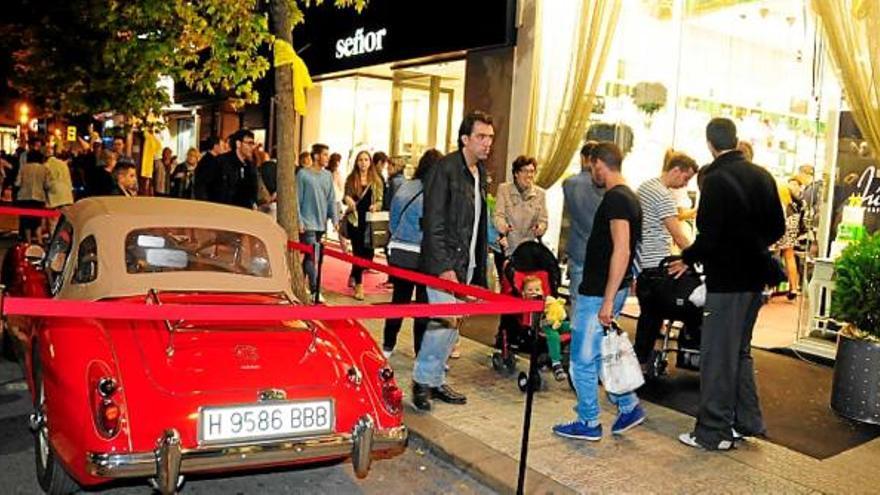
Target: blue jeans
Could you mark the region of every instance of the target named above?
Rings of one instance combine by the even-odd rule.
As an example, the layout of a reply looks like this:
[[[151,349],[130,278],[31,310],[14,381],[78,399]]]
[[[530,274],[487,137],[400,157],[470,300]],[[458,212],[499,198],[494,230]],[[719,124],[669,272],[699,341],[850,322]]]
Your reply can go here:
[[[313,255],[303,254],[303,269],[308,278],[310,291],[313,295],[317,290],[317,271]],[[316,243],[320,243],[324,234],[323,231],[306,230],[305,232],[300,234],[299,237],[300,242],[305,244],[312,245]]]
[[[438,387],[444,385],[446,378],[445,365],[458,336],[458,328],[451,327],[442,321],[431,319],[424,334],[421,345],[415,361],[412,377],[414,382],[432,387]],[[428,303],[435,304],[457,302],[456,298],[449,293],[428,287],[427,292]]]
[[[598,319],[598,315],[603,301],[601,297],[579,295],[577,310],[574,314],[574,327],[572,333],[570,374],[577,393],[577,403],[575,409],[579,420],[586,422],[591,426],[599,425],[600,409],[597,390],[601,366],[601,346],[604,335],[603,329]],[[638,398],[634,392],[623,394],[607,394],[609,401],[617,406],[621,415],[630,412],[638,405]],[[626,301],[628,289],[621,289],[615,296],[613,304],[613,318],[618,317]]]
[[[576,303],[578,298],[581,297],[578,291],[583,278],[583,262],[579,263],[569,258],[568,263],[569,289],[570,299],[570,314],[574,316],[576,309]]]

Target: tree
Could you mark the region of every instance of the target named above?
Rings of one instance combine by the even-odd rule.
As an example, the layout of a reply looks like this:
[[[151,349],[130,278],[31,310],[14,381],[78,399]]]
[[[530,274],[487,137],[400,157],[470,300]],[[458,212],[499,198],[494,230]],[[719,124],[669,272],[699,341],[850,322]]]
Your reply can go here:
[[[90,0],[18,0],[27,15],[20,16],[18,28],[22,42],[13,55],[15,62],[14,86],[48,112],[57,115],[93,114],[112,110],[148,122],[161,115],[161,109],[170,103],[168,94],[157,84],[162,76],[168,76],[196,90],[211,94],[222,92],[242,102],[256,102],[259,96],[253,86],[253,81],[263,76],[269,68],[267,57],[261,52],[271,40],[265,13],[260,11],[260,0],[110,0],[98,2]]]
[[[275,72],[276,132],[278,137],[277,156],[277,181],[278,185],[277,200],[279,222],[287,233],[289,239],[298,239],[299,228],[295,175],[296,151],[295,147],[294,130],[295,115],[293,103],[293,71],[290,66],[278,67]],[[271,0],[272,33],[278,38],[292,45],[292,28],[295,23],[302,22],[303,18],[302,12],[295,0]],[[335,6],[340,7],[354,6],[359,12],[365,5],[367,0],[335,0]],[[300,272],[299,277],[294,279],[294,290],[299,294],[305,294],[304,282]],[[292,266],[300,266],[298,255],[291,254],[290,261]]]

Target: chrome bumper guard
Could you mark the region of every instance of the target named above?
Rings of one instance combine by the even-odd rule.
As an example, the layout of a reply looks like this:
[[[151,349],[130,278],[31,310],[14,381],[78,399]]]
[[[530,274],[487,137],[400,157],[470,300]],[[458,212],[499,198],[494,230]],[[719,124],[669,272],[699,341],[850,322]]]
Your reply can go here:
[[[246,445],[210,446],[187,449],[181,447],[178,431],[171,429],[164,432],[155,451],[126,454],[98,453],[87,453],[87,471],[95,477],[116,478],[155,477],[160,493],[174,493],[179,476],[190,473],[245,468],[338,457],[351,459],[356,475],[362,478],[368,474],[373,453],[386,453],[390,455],[402,452],[407,443],[408,433],[405,426],[381,430],[377,430],[371,417],[367,415],[360,418],[352,432]]]

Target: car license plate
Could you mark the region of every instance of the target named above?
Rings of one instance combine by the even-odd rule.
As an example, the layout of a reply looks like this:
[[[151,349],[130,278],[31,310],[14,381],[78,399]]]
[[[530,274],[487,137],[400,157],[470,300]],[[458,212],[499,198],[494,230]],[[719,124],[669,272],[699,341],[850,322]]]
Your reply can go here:
[[[333,403],[329,400],[316,400],[227,407],[206,407],[200,411],[200,440],[206,443],[267,439],[299,436],[332,431],[334,423]]]

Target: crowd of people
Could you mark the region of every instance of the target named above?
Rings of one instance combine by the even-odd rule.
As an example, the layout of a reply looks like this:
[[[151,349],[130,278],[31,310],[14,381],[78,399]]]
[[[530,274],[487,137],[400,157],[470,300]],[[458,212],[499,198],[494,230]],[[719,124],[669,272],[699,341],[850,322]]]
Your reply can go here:
[[[765,430],[755,388],[750,350],[751,334],[772,264],[768,250],[778,241],[786,248],[803,182],[797,177],[780,189],[768,172],[752,163],[749,147],[738,141],[734,122],[718,117],[709,122],[705,134],[714,162],[701,168],[685,153],[671,150],[663,159],[659,175],[632,191],[622,174],[624,155],[614,142],[586,142],[580,152],[581,172],[563,181],[564,205],[571,223],[565,253],[570,292],[571,323],[552,326],[551,365],[557,381],[570,377],[576,392],[575,419],[552,428],[559,436],[595,441],[602,438],[598,393],[603,332],[618,317],[631,290],[649,285],[644,274],[661,269],[674,278],[701,263],[706,287],[705,309],[683,322],[699,338],[701,385],[700,411],[693,431],[682,434],[679,440],[690,446],[716,450],[730,449],[738,437],[763,434]],[[298,157],[296,178],[300,241],[319,244],[332,227],[354,255],[371,261],[377,248],[385,248],[389,264],[465,284],[487,286],[490,252],[500,280],[504,263],[524,243],[540,242],[549,225],[545,191],[534,183],[539,163],[532,157],[518,156],[511,165],[512,181],[500,184],[494,197],[488,193],[490,180],[485,164],[494,143],[493,118],[476,110],[465,116],[458,131],[458,150],[445,156],[433,149],[421,155],[412,177],[407,180],[402,163],[381,152],[357,151],[347,177],[341,175],[342,156],[319,142]],[[140,193],[205,200],[275,213],[277,164],[255,142],[253,132],[242,129],[225,141],[209,138],[203,154],[192,148],[180,164],[167,148],[155,163],[152,179],[144,183],[130,154],[130,140],[116,138],[111,149],[103,149],[100,139],[47,150],[39,139],[0,162],[5,186],[21,206],[60,208],[80,197],[110,194],[132,196]],[[431,411],[433,400],[465,405],[467,398],[449,386],[446,373],[462,321],[454,316],[415,319],[412,401],[418,410]],[[639,361],[646,366],[665,317],[648,291],[636,290],[640,308],[634,349]],[[431,304],[457,302],[455,295],[393,277],[392,303],[427,302]],[[618,435],[642,423],[646,417],[635,391],[607,396],[619,410],[610,432]],[[694,217],[694,211],[681,207],[675,196],[696,176],[701,193],[696,213],[697,236],[689,235],[682,220]],[[402,320],[386,320],[382,346],[387,357],[395,350]],[[377,212],[389,211],[388,242],[380,245],[372,229]],[[364,299],[363,267],[352,266],[348,282],[356,299]],[[563,368],[558,347],[558,332],[571,331],[570,367]],[[23,218],[21,232],[28,241],[38,242],[42,235],[40,221]],[[306,255],[302,263],[312,293],[318,291],[315,261]],[[542,285],[532,278],[522,289],[527,296],[544,297]]]
[[[576,392],[575,420],[555,425],[553,432],[563,437],[595,441],[602,439],[598,392],[601,370],[601,345],[605,331],[620,314],[628,295],[646,269],[661,269],[674,278],[702,264],[706,287],[705,309],[684,323],[703,335],[698,345],[701,355],[701,401],[695,429],[678,437],[687,446],[713,450],[728,450],[738,438],[766,433],[755,388],[750,348],[751,335],[771,268],[770,248],[785,233],[786,221],[775,180],[740,150],[734,123],[719,117],[708,124],[705,136],[715,161],[700,169],[692,158],[681,152],[666,153],[659,176],[631,190],[622,174],[624,155],[613,142],[586,142],[581,151],[582,172],[567,179],[563,185],[565,204],[571,224],[566,250],[571,298],[571,324],[558,327],[572,332],[569,370],[561,370],[556,346],[553,375],[562,380],[569,372]],[[548,225],[545,192],[533,182],[538,163],[525,155],[514,159],[511,182],[499,185],[495,198],[488,195],[488,179],[484,163],[491,149],[494,133],[492,118],[481,112],[468,113],[459,130],[459,150],[444,157],[434,154],[423,156],[414,178],[403,183],[390,201],[392,237],[389,262],[396,266],[418,270],[445,280],[487,286],[488,254],[494,255],[498,268],[522,243],[540,241]],[[468,399],[447,384],[448,363],[461,323],[460,317],[417,319],[414,325],[415,357],[411,400],[417,409],[430,411],[434,400],[463,405]],[[653,349],[664,317],[649,296],[641,294],[635,353],[644,365]],[[620,435],[647,419],[635,390],[607,396],[619,409],[610,432]],[[393,303],[405,303],[413,299],[435,303],[456,302],[454,295],[396,280]],[[689,236],[682,220],[695,214],[680,205],[675,196],[698,174],[701,193],[696,215],[697,236]],[[385,327],[383,347],[386,353],[394,349],[401,320],[388,320]],[[544,296],[541,284],[530,278],[521,290],[535,296]],[[365,156],[360,187],[370,185]]]

